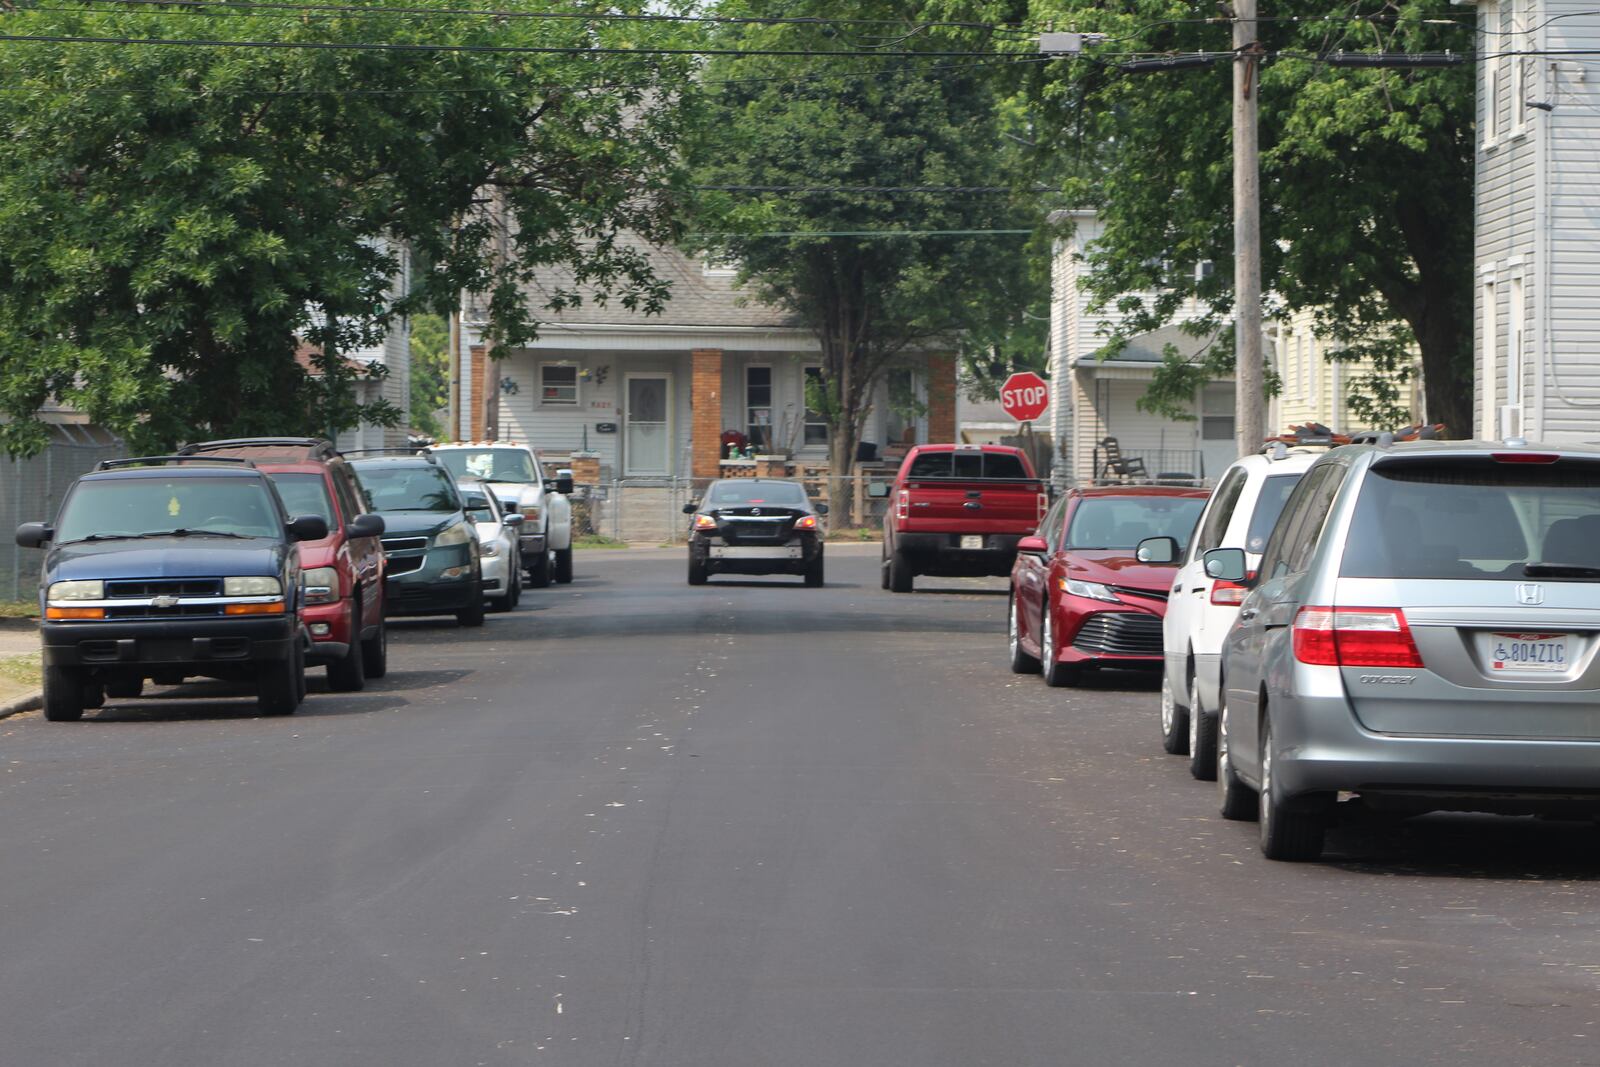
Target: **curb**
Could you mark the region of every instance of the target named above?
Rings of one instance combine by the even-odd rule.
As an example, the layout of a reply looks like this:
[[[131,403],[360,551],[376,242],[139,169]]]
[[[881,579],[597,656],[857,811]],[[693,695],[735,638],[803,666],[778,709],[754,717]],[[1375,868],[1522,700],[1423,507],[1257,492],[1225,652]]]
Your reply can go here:
[[[41,690],[7,703],[0,705],[0,719],[40,708],[43,702],[43,694]]]

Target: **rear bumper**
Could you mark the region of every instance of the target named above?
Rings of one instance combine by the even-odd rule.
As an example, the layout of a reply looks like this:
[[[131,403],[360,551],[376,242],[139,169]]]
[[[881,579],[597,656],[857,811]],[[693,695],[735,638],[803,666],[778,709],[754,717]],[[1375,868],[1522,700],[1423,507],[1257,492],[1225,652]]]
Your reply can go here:
[[[281,661],[289,658],[298,637],[298,621],[288,615],[265,618],[249,618],[62,623],[43,623],[40,628],[43,663],[52,666],[123,668],[134,666],[194,666]]]
[[[689,544],[691,559],[705,566],[709,573],[769,574],[774,573],[803,574],[808,566],[823,556],[823,544],[816,536],[802,535],[779,544],[746,544],[728,545],[720,539],[694,535]]]
[[[949,577],[1002,576],[1009,574],[1015,560],[1017,543],[1027,534],[1007,534],[915,533],[897,533],[893,539],[894,548],[909,558],[916,573]],[[961,548],[962,536],[978,536],[983,538],[983,548]]]

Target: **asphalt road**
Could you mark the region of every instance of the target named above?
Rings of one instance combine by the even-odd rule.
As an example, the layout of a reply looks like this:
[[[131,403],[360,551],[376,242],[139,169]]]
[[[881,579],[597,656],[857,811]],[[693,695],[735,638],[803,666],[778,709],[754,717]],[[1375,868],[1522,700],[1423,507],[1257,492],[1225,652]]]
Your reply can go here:
[[[1253,826],[1220,821],[1210,792],[1158,749],[1154,687],[1141,678],[1104,677],[1086,691],[1053,690],[1005,671],[1003,582],[923,580],[910,597],[878,590],[875,551],[830,551],[830,586],[810,591],[791,578],[684,585],[682,557],[671,553],[582,553],[574,585],[527,593],[520,611],[473,632],[430,621],[396,625],[389,677],[357,695],[314,694],[294,719],[256,719],[249,698],[195,685],[154,700],[115,703],[79,724],[46,724],[36,714],[0,721],[0,1063],[7,1065],[621,1065],[1564,1064],[1600,1062],[1600,840],[1590,826],[1457,816],[1338,831],[1323,864],[1271,865],[1256,855]]]

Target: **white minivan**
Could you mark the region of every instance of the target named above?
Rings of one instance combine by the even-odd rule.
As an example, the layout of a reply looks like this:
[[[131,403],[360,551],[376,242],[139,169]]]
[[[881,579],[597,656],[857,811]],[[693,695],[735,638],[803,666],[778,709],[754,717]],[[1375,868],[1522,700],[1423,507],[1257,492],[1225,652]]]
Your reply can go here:
[[[1161,726],[1164,750],[1175,755],[1189,754],[1189,769],[1196,779],[1211,780],[1215,777],[1220,651],[1246,591],[1242,585],[1206,577],[1202,556],[1212,548],[1243,548],[1250,567],[1255,567],[1288,496],[1306,470],[1327,448],[1276,446],[1238,460],[1225,471],[1200,518],[1171,589],[1163,625],[1163,678],[1161,690]]]

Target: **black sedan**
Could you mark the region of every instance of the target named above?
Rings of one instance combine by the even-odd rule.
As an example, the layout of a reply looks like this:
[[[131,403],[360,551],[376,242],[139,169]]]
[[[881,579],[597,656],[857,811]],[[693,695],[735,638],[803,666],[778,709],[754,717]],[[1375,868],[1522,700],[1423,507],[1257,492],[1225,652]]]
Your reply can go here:
[[[692,585],[704,584],[710,574],[802,574],[807,586],[821,586],[824,581],[824,547],[819,517],[827,514],[827,505],[811,503],[801,483],[782,480],[741,478],[713,481],[699,504],[686,504],[683,512],[692,516],[689,534],[688,582]]]

